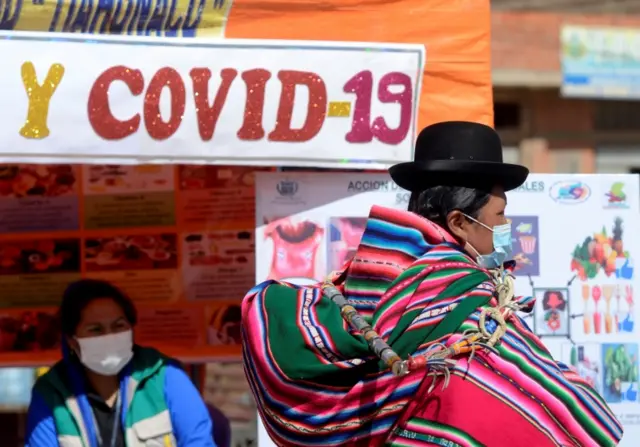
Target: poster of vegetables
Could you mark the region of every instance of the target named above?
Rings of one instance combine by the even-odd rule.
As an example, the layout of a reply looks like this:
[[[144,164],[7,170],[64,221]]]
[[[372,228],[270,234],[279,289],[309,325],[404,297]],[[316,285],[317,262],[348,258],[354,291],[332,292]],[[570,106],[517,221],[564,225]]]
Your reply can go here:
[[[577,245],[573,252],[571,263],[571,270],[575,272],[581,281],[595,278],[600,271],[604,272],[607,277],[614,276],[623,279],[631,279],[633,274],[633,262],[628,251],[625,247],[623,239],[624,228],[624,220],[620,217],[615,217],[611,231],[607,231],[607,227],[603,226],[600,231],[586,237],[582,243]]]
[[[614,403],[630,402],[637,403],[638,399],[639,364],[638,351],[638,344],[634,343],[621,343],[617,344],[602,344],[604,373],[603,396],[607,402]]]

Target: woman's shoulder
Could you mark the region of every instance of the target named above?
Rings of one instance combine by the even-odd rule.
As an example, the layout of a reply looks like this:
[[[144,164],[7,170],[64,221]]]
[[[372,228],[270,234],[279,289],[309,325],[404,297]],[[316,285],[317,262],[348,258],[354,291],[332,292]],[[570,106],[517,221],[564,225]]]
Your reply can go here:
[[[134,362],[139,365],[152,366],[158,364],[158,363],[165,364],[176,362],[176,360],[157,349],[152,347],[147,346],[135,345],[134,348]]]
[[[180,362],[156,349],[151,347],[135,345],[134,351],[132,376],[136,379],[141,380],[160,373],[175,367],[181,368]]]
[[[37,378],[33,387],[33,391],[41,396],[45,397],[53,393],[65,395],[65,394],[69,393],[69,389],[66,371],[66,365],[64,361],[60,360],[39,377]]]
[[[437,265],[444,266],[445,264],[450,268],[471,269],[481,271],[483,271],[473,259],[467,254],[460,250],[460,248],[450,243],[445,242],[432,247],[423,255],[416,260],[414,264]]]

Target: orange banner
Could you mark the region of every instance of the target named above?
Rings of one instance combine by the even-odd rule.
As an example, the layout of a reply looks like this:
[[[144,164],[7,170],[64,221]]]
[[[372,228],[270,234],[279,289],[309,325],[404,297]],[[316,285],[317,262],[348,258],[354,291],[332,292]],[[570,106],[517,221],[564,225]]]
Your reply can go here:
[[[467,120],[493,125],[493,113],[490,52],[490,0],[402,0],[398,1],[332,0],[317,1],[303,0],[261,0],[234,0],[225,31],[226,38],[252,38],[413,43],[424,44],[427,50],[425,73],[420,104],[419,126],[447,120]]]

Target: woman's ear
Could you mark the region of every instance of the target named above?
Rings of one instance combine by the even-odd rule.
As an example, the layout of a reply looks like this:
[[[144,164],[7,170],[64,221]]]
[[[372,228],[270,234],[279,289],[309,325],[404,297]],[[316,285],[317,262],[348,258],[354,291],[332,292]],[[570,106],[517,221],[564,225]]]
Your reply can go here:
[[[448,228],[452,235],[461,241],[466,244],[468,235],[466,230],[467,226],[467,220],[465,216],[458,210],[454,210],[449,213],[446,220]]]
[[[79,344],[75,338],[73,337],[66,336],[66,342],[72,354],[74,354],[78,357],[80,357],[80,348]]]

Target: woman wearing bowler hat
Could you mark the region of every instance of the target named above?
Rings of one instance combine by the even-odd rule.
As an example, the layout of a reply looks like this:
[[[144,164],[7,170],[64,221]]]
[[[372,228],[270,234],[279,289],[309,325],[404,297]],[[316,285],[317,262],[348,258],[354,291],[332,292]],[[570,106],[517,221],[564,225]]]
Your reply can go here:
[[[415,161],[392,166],[391,177],[401,187],[412,193],[408,212],[373,206],[356,256],[326,282],[314,287],[298,287],[269,280],[253,288],[243,301],[242,316],[245,368],[268,433],[279,446],[346,446],[589,447],[618,445],[623,429],[601,397],[588,383],[561,363],[557,363],[516,312],[531,312],[534,299],[516,296],[513,289],[510,222],[505,216],[506,192],[523,184],[529,172],[524,166],[503,163],[501,141],[493,128],[470,122],[442,122],[423,129],[416,142]]]

